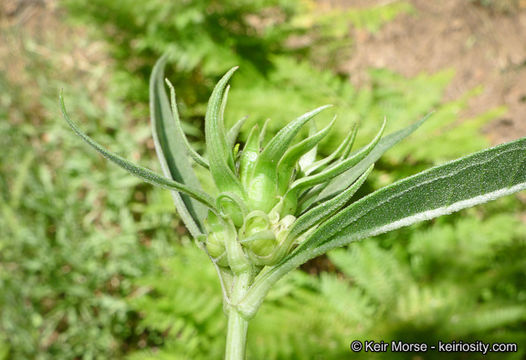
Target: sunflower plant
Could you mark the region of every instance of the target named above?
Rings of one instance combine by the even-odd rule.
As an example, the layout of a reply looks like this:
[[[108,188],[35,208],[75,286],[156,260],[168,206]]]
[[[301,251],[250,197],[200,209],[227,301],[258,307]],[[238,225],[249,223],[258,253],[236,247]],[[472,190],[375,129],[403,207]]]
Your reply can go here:
[[[61,94],[60,103],[64,117],[75,133],[102,155],[134,175],[152,184],[171,190],[178,213],[196,242],[208,255],[215,267],[222,286],[224,307],[228,322],[225,359],[244,359],[248,324],[255,315],[269,290],[279,279],[305,262],[330,250],[363,239],[479,204],[526,189],[526,138],[487,149],[427,170],[389,185],[353,202],[352,197],[364,182],[383,153],[416,130],[426,118],[384,137],[385,121],[374,138],[364,147],[352,150],[357,132],[356,125],[328,157],[318,159],[316,153],[317,145],[329,132],[334,123],[334,118],[327,127],[317,131],[312,119],[330,106],[321,106],[296,118],[265,142],[265,126],[254,125],[242,147],[236,140],[245,119],[240,120],[227,130],[224,125],[224,115],[229,89],[228,83],[237,68],[233,68],[220,79],[210,97],[205,118],[205,155],[200,154],[191,147],[183,131],[176,104],[174,87],[168,82],[170,99],[166,91],[164,76],[165,57],[155,64],[150,81],[150,105],[153,136],[164,176],[135,164],[107,150],[85,134],[68,116]],[[200,166],[210,174],[215,188],[203,190],[193,167]],[[299,142],[295,140],[302,128],[309,123],[309,136]]]

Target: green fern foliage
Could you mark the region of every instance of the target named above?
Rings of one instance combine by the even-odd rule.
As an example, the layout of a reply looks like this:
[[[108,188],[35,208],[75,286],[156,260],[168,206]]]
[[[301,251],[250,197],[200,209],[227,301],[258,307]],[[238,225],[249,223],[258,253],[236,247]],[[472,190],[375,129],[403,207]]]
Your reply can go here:
[[[147,331],[150,335],[149,343],[155,348],[163,345],[161,349],[152,354],[146,351],[131,356],[132,359],[165,358],[169,355],[177,354],[178,358],[194,359],[205,358],[220,358],[223,352],[224,342],[223,334],[226,323],[222,308],[221,289],[214,268],[207,261],[206,255],[190,243],[189,246],[180,246],[176,248],[176,253],[173,257],[162,260],[159,274],[154,273],[137,281],[138,288],[134,297],[130,301],[132,307],[138,310],[142,319],[136,330],[140,332]]]
[[[271,54],[285,52],[284,41],[294,29],[289,23],[290,18],[298,11],[302,4],[298,1],[269,0],[247,1],[213,1],[209,0],[189,1],[172,1],[154,0],[146,2],[139,2],[131,0],[119,0],[108,2],[104,0],[65,0],[63,3],[73,17],[88,24],[111,45],[117,64],[117,78],[130,98],[146,99],[146,90],[149,73],[156,59],[166,52],[171,63],[176,63],[176,87],[184,97],[185,102],[192,106],[205,100],[213,83],[211,80],[223,73],[234,64],[253,69],[260,75],[264,74],[272,67]]]
[[[58,359],[114,357],[122,353],[121,340],[130,336],[126,323],[131,320],[124,297],[132,291],[131,279],[140,276],[151,267],[157,249],[162,249],[169,227],[158,222],[162,217],[143,216],[144,221],[136,221],[144,212],[132,211],[127,206],[139,192],[137,182],[115,174],[93,174],[92,168],[104,166],[97,157],[83,157],[77,145],[70,141],[61,141],[59,134],[65,130],[55,121],[43,121],[38,125],[15,125],[16,118],[0,119],[2,158],[0,162],[0,345],[0,352],[5,351],[7,359]],[[145,237],[146,228],[155,228],[158,235],[156,244],[148,248],[140,239]],[[171,222],[171,208],[162,221]],[[59,147],[68,153],[63,156],[55,150]],[[112,189],[111,193],[100,190],[102,185]],[[141,133],[134,133],[134,141],[140,141]],[[17,101],[13,91],[8,98]],[[29,142],[35,147],[26,147]]]
[[[161,261],[161,273],[140,279],[137,283],[137,295],[130,300],[131,307],[140,313],[141,319],[136,331],[147,335],[147,348],[130,355],[129,359],[208,359],[219,358],[223,355],[225,318],[221,301],[221,289],[213,267],[205,261],[207,257],[192,244],[175,247],[176,255]],[[261,312],[253,321],[250,331],[251,340],[248,350],[249,357],[255,359],[310,359],[313,355],[336,359],[347,354],[348,348],[340,345],[347,341],[353,327],[358,326],[367,312],[349,315],[340,301],[329,302],[335,291],[347,296],[353,292],[346,284],[329,275],[323,275],[323,281],[318,281],[301,272],[294,272],[280,283],[269,295],[269,301],[262,306]],[[303,312],[297,312],[298,307],[304,307],[312,316],[306,317]],[[367,311],[367,303],[361,307]],[[348,319],[342,324],[341,317]],[[356,294],[353,299],[359,300]]]
[[[441,226],[423,226],[410,232],[406,243],[398,240],[407,233],[401,232],[390,236],[397,238],[397,245],[383,247],[376,242],[370,241],[354,244],[347,250],[332,251],[329,256],[334,263],[375,305],[374,317],[382,319],[381,323],[372,327],[366,332],[370,337],[380,339],[403,339],[407,341],[420,341],[433,342],[457,339],[483,339],[487,342],[508,341],[512,339],[526,339],[523,329],[526,322],[526,308],[518,299],[524,296],[524,281],[521,274],[525,265],[524,261],[515,262],[507,260],[525,255],[526,246],[524,242],[526,227],[520,220],[510,215],[501,213],[483,219],[472,217],[444,219],[452,221]]]

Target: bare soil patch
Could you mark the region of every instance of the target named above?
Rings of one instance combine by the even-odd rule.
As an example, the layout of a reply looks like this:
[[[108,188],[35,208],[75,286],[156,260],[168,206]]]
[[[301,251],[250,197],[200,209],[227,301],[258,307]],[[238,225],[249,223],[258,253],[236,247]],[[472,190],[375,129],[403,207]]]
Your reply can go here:
[[[508,114],[490,124],[485,131],[493,143],[499,143],[526,136],[526,9],[522,1],[519,10],[511,13],[500,13],[466,0],[444,0],[440,1],[410,0],[416,11],[416,15],[405,14],[388,23],[377,34],[371,34],[364,30],[351,29],[355,41],[353,55],[343,66],[342,70],[349,74],[351,81],[357,85],[367,82],[367,69],[371,67],[384,67],[408,76],[413,76],[421,72],[434,72],[446,68],[455,68],[456,76],[446,91],[444,100],[454,99],[476,86],[483,86],[483,93],[470,101],[469,108],[462,116],[468,116],[480,113],[499,105],[506,105],[509,110]],[[328,2],[334,6],[357,7],[383,3],[381,1],[342,0]]]

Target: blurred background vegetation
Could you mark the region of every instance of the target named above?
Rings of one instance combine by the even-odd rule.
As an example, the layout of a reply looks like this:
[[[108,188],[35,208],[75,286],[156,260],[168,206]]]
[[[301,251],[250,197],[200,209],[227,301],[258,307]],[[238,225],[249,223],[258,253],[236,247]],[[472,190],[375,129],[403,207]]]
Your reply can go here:
[[[203,150],[203,115],[209,94],[218,77],[235,64],[242,66],[233,79],[226,121],[231,123],[248,114],[250,125],[271,118],[270,127],[274,131],[299,114],[326,103],[335,103],[339,119],[334,135],[320,149],[327,154],[356,121],[360,123],[361,141],[368,141],[386,115],[393,131],[434,110],[434,115],[415,135],[385,155],[362,192],[370,191],[435,164],[487,147],[500,138],[524,136],[512,108],[505,97],[488,107],[473,107],[489,85],[450,88],[461,71],[453,66],[427,72],[417,68],[411,77],[388,66],[372,66],[358,74],[349,73],[348,64],[359,57],[361,46],[409,24],[425,20],[426,10],[419,1],[365,1],[245,0],[143,1],[125,0],[12,0],[0,6],[0,285],[0,359],[219,359],[222,355],[226,323],[215,273],[205,256],[196,249],[178,218],[169,194],[132,178],[89,150],[68,129],[58,113],[58,91],[63,89],[70,112],[91,135],[114,151],[158,171],[149,125],[147,90],[150,69],[161,54],[168,53],[171,61],[166,73],[175,85],[186,130],[197,148]],[[526,355],[526,199],[520,195],[355,244],[310,262],[278,283],[249,329],[249,359],[348,359],[352,339],[403,340],[429,343],[454,340],[519,343],[519,353],[499,354],[499,358],[524,359]],[[524,2],[504,0],[478,1],[447,0],[443,9],[466,9],[492,21],[517,21],[524,18]],[[524,75],[526,57],[519,54],[511,69],[517,77]],[[479,354],[458,354],[461,359],[479,359]],[[526,103],[526,90],[520,89],[518,99]],[[441,54],[431,53],[421,61],[428,62]],[[418,358],[433,359],[440,354],[428,353]],[[475,43],[470,32],[466,50]],[[320,127],[328,117],[317,120]]]

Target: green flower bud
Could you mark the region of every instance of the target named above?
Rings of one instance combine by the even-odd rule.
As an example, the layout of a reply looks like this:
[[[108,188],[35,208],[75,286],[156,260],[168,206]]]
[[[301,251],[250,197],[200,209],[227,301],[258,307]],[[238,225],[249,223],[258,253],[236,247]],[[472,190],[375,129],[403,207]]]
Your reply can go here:
[[[268,215],[262,211],[256,210],[248,214],[243,225],[239,231],[240,241],[243,246],[244,247],[251,250],[254,255],[261,256],[266,256],[272,253],[272,252],[277,245],[277,242],[274,233],[271,228],[271,224]]]
[[[233,193],[223,193],[218,196],[216,202],[217,206],[220,211],[222,216],[226,218],[231,219],[235,226],[238,227],[242,226],[244,220],[244,216],[247,212],[246,207],[242,199]]]
[[[214,233],[209,233],[209,234],[206,241],[206,247],[210,256],[215,259],[216,258],[218,258],[224,254],[225,250],[224,237],[224,233],[222,232],[212,232]]]
[[[276,238],[273,232],[269,230],[265,230],[256,233],[242,241],[242,245],[251,250],[255,255],[263,257],[270,255],[274,250],[276,248],[277,244]]]
[[[225,241],[228,234],[227,230],[224,225],[217,217],[214,213],[210,211],[207,219],[205,223],[208,230],[208,235],[205,244],[209,255],[221,266],[228,266],[228,261],[226,255],[226,250]]]
[[[240,230],[240,234],[241,238],[246,238],[251,236],[257,233],[262,231],[269,230],[271,225],[268,215],[262,211],[256,210],[251,212],[246,216],[244,224]]]

